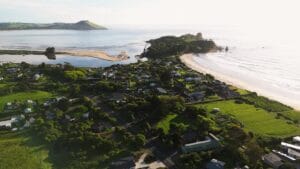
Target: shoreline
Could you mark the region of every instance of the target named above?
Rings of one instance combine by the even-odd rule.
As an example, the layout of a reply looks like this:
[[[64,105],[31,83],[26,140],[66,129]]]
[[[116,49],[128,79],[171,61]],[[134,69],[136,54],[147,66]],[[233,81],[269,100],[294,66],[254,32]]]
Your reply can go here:
[[[109,54],[103,51],[95,50],[67,50],[65,51],[58,51],[54,53],[57,55],[68,55],[76,57],[90,57],[104,60],[109,61],[115,62],[117,61],[121,61],[129,59],[129,57],[125,51],[115,56]],[[14,50],[4,49],[6,50],[0,49],[0,55],[24,55],[22,56],[31,55],[45,55],[45,51],[31,50]]]
[[[118,55],[114,56],[107,54],[106,52],[93,50],[80,50],[76,51],[61,51],[64,53],[72,56],[81,57],[91,57],[104,60],[116,62],[114,61],[120,61],[127,60],[129,57],[126,52],[122,52]]]
[[[185,54],[180,56],[180,61],[188,67],[193,70],[200,73],[208,74],[212,75],[216,79],[226,83],[227,84],[243,89],[245,89],[252,92],[256,92],[258,95],[267,97],[267,98],[278,101],[279,102],[289,106],[296,110],[300,110],[300,105],[292,102],[295,102],[284,97],[273,94],[258,87],[251,85],[248,84],[239,80],[222,74],[213,70],[205,68],[198,63],[198,62],[194,60],[194,54]]]

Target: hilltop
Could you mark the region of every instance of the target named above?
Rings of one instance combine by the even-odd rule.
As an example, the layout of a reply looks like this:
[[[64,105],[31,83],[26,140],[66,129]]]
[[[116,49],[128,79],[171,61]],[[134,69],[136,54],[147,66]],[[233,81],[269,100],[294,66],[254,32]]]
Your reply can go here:
[[[0,30],[37,30],[41,29],[45,30],[49,29],[53,29],[72,30],[104,30],[108,29],[103,26],[99,25],[98,25],[87,20],[83,20],[76,23],[47,23],[43,24],[37,23],[28,23],[14,22],[0,23]]]

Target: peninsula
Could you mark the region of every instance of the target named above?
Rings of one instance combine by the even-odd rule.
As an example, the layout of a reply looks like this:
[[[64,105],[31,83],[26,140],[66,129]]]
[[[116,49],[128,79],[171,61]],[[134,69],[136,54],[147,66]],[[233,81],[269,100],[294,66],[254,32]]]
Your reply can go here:
[[[34,23],[30,23],[12,22],[0,23],[0,30],[51,30],[55,29],[62,30],[106,30],[107,28],[103,26],[99,25],[96,24],[87,20],[83,20],[76,23]]]

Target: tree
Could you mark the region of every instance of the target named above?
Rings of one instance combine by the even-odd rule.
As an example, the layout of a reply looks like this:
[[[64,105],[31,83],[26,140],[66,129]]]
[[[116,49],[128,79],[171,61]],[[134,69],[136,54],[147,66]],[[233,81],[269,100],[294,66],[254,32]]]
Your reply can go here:
[[[193,119],[197,118],[198,115],[206,116],[206,111],[205,109],[201,107],[197,107],[192,105],[188,105],[187,107],[186,105],[186,108],[184,112],[184,115],[189,118]]]
[[[190,153],[188,154],[184,154],[180,155],[179,159],[176,163],[178,167],[178,168],[183,169],[197,169],[201,168],[202,164],[203,166],[203,161],[201,157],[198,153]]]
[[[146,143],[146,139],[144,135],[142,134],[138,134],[135,136],[135,140],[137,147],[144,146]]]
[[[84,79],[86,77],[85,72],[84,72],[80,70],[68,70],[70,71],[65,71],[64,74],[64,78],[68,80],[73,81]]]
[[[241,146],[244,144],[248,137],[247,133],[240,127],[234,124],[232,124],[228,126],[226,132],[226,139],[229,143],[230,146],[240,147]]]
[[[57,104],[57,106],[60,110],[65,111],[69,108],[70,104],[71,103],[67,100],[69,99],[64,98],[60,100],[59,101]]]
[[[215,126],[215,122],[211,119],[210,118],[199,115],[197,117],[197,125],[200,130],[200,131],[205,132],[209,131],[211,127]]]
[[[108,92],[112,92],[116,90],[117,86],[115,84],[108,81],[99,81],[98,83],[97,81],[96,88],[98,90]]]
[[[262,155],[263,155],[263,149],[254,141],[256,140],[252,140],[246,144],[247,149],[246,149],[245,153],[247,156],[247,158],[249,162],[253,167],[254,168],[256,167],[260,160]]]
[[[281,167],[280,165],[279,169],[296,169],[296,167],[292,164],[288,162],[284,163]]]

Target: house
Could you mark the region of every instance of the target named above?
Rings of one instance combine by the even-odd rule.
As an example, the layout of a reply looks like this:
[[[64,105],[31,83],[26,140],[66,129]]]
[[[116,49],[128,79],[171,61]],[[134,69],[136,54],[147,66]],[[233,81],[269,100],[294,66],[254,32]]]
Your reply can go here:
[[[36,74],[33,76],[33,80],[37,81],[38,80],[42,77],[41,76],[40,74]]]
[[[185,80],[187,82],[199,82],[203,79],[200,77],[186,77]]]
[[[55,118],[55,114],[53,112],[47,111],[45,114],[47,119],[50,120],[54,119]]]
[[[27,104],[33,104],[34,103],[33,100],[27,100]]]
[[[158,84],[152,82],[151,84],[150,82],[150,87],[154,87]]]
[[[156,88],[156,90],[161,94],[167,94],[167,91],[164,89],[160,87]]]
[[[24,113],[31,113],[32,111],[32,109],[30,108],[25,108],[24,111]]]
[[[268,154],[267,154],[263,156],[262,157],[263,162],[268,165],[274,168],[274,169],[278,169],[281,165],[283,165],[282,159],[274,153],[270,153]]]
[[[9,68],[6,70],[8,74],[9,73],[15,73],[21,69],[17,68],[12,67],[14,68]]]
[[[112,101],[117,102],[115,103],[120,103],[125,101],[126,99],[125,95],[122,93],[114,92],[116,93],[112,93],[109,97],[109,100]]]
[[[7,110],[8,109],[12,109],[12,105],[13,106],[11,102],[7,102],[6,105]]]
[[[29,121],[25,121],[25,123],[23,127],[26,128],[30,127],[30,122]]]
[[[220,112],[220,108],[213,108],[212,111],[214,113],[216,113]]]
[[[293,141],[296,142],[300,143],[300,136],[295,136],[294,138],[293,136]]]
[[[178,77],[182,76],[181,75],[179,72],[175,71],[171,71],[171,76],[175,78]]]
[[[209,136],[205,138],[207,139],[203,141],[194,142],[194,143],[185,144],[185,145],[181,147],[182,152],[185,153],[195,152],[202,151],[210,150],[218,148],[220,146],[219,139],[215,136],[213,134],[209,134]]]
[[[29,121],[30,123],[34,123],[35,122],[35,118],[34,117],[30,117]]]
[[[292,149],[290,148],[288,148],[288,155],[298,160],[299,158],[300,160],[300,152]]]
[[[300,146],[287,143],[283,142],[281,142],[281,146],[288,148],[290,148],[300,151]]]
[[[199,101],[203,101],[203,100],[205,96],[205,92],[193,92],[195,93],[188,94],[188,100],[192,102]]]
[[[19,78],[23,77],[23,73],[21,73],[16,76]]]
[[[189,82],[193,81],[193,78],[192,77],[189,77],[185,78],[186,83],[187,82]]]
[[[135,162],[133,157],[131,156],[127,156],[129,157],[126,157],[119,159],[115,161],[110,164],[110,169],[134,169],[135,167]]]
[[[213,159],[208,163],[206,165],[206,169],[223,169],[226,163],[218,160],[217,159]]]
[[[295,161],[298,159],[296,159],[293,157],[292,157],[289,155],[283,152],[275,150],[273,150],[271,151],[282,157],[285,159],[289,160],[290,161]]]
[[[17,118],[16,117],[12,117],[11,119],[3,121],[0,122],[0,128],[1,126],[8,127],[9,127],[9,128],[13,125],[11,124],[17,121]]]
[[[82,116],[84,119],[88,119],[90,115],[90,113],[88,111],[86,114],[85,112]]]

